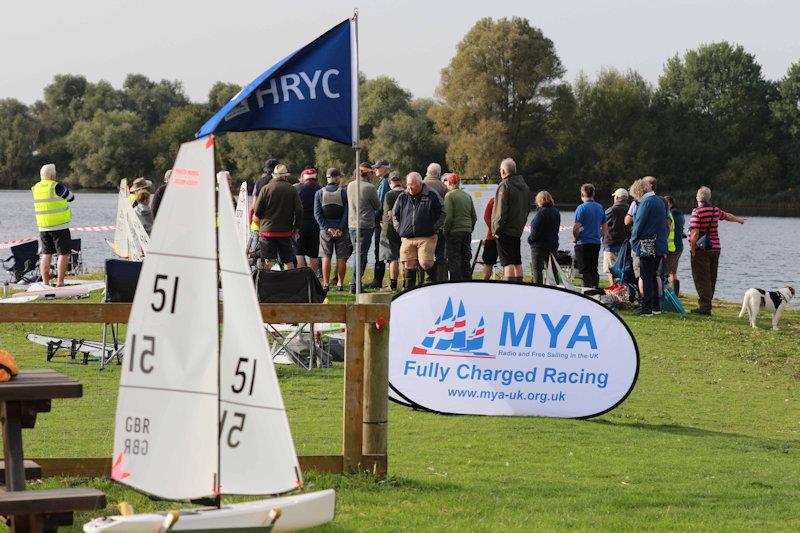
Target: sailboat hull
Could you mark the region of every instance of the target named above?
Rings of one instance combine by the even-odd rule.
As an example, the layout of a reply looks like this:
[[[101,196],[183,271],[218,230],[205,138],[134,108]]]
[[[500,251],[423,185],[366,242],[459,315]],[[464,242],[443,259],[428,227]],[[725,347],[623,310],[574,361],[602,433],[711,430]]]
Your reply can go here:
[[[292,531],[313,527],[333,520],[335,509],[335,490],[326,490],[310,493],[225,505],[220,508],[201,508],[181,510],[180,517],[170,531],[196,530],[212,531],[221,529],[250,528],[264,527],[269,524],[271,510],[278,508],[282,511],[273,528],[273,532]],[[139,533],[153,533],[161,531],[166,513],[149,513],[125,516],[114,516],[95,519],[84,525],[84,533],[112,532]]]

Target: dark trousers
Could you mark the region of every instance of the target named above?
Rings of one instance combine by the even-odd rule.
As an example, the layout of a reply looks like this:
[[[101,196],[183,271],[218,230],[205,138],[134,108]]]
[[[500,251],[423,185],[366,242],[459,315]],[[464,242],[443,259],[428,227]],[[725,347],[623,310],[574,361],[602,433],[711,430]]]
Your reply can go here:
[[[659,298],[657,277],[660,258],[654,256],[650,257],[646,257],[640,256],[640,274],[643,287],[643,291],[641,305],[641,312],[646,313],[654,311],[660,311],[660,302]]]
[[[437,242],[435,250],[435,259],[436,263],[442,264],[445,259],[445,243],[446,239],[444,235],[442,230],[440,229],[437,234]]]
[[[720,253],[717,251],[699,250],[699,248],[691,258],[691,268],[695,286],[698,296],[698,307],[700,311],[710,313],[712,308],[712,301],[715,291]]]
[[[556,250],[550,248],[545,246],[540,246],[533,244],[531,245],[532,267],[532,283],[537,284],[543,284],[546,278],[543,275],[543,271],[548,263],[548,260],[551,254],[555,254]]]
[[[597,288],[599,285],[598,260],[600,249],[600,244],[576,244],[574,251],[576,260],[579,265],[579,270],[582,276],[584,287],[590,287]]]
[[[360,265],[361,267],[360,272],[362,279],[368,262],[368,254],[372,240],[373,230],[371,229],[361,229],[360,234],[361,238],[360,259]],[[356,229],[350,229],[349,234],[355,250],[356,234]],[[350,286],[355,288],[355,267],[353,273],[351,280]],[[355,257],[354,261],[358,259]]]
[[[450,281],[466,281],[471,279],[470,265],[471,255],[471,234],[466,232],[457,232],[448,234],[446,241],[446,256],[448,267]]]

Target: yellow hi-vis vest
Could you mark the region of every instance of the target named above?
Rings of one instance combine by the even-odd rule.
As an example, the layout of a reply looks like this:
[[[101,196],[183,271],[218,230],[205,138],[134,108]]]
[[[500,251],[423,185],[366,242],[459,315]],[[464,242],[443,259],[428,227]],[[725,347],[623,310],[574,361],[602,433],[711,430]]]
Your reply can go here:
[[[670,227],[670,231],[668,235],[668,252],[676,252],[675,235],[675,223],[674,218],[671,212],[669,213]]]
[[[71,220],[71,211],[67,201],[56,195],[55,191],[56,185],[56,181],[52,180],[41,180],[31,188],[33,194],[35,214],[37,226],[43,231],[60,226],[66,226]]]

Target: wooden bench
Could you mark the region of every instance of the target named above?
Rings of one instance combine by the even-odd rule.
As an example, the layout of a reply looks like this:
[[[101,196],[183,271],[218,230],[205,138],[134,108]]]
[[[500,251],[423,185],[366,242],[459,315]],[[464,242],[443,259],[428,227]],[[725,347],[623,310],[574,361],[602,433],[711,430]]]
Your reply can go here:
[[[73,524],[73,511],[91,510],[106,508],[106,498],[103,492],[95,489],[85,488],[70,488],[68,489],[53,489],[26,491],[13,491],[0,493],[0,515],[14,517],[14,531],[46,532],[55,532],[59,526],[68,526]]]
[[[34,480],[38,480],[42,478],[42,471],[39,464],[30,460],[24,460],[24,472],[26,481]],[[5,485],[5,462],[0,460],[0,485]],[[4,490],[1,486],[0,490]]]

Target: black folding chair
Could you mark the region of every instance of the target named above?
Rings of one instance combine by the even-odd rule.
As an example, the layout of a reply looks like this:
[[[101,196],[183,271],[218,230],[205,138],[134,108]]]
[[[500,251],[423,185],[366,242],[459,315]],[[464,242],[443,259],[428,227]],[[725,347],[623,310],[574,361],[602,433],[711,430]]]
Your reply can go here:
[[[253,274],[259,302],[264,303],[323,303],[326,293],[313,270],[307,267],[282,271],[258,270]],[[330,367],[331,355],[319,346],[314,323],[296,324],[291,331],[282,330],[271,324],[266,324],[266,330],[274,339],[272,356],[274,360],[284,356],[292,362],[309,370],[315,367]]]
[[[12,255],[2,261],[3,265],[7,272],[15,282],[34,283],[40,279],[39,266],[38,241],[35,240],[13,246],[10,249]]]
[[[109,303],[133,303],[135,292],[143,262],[115,259],[107,259],[105,265],[105,280],[106,284],[104,302]],[[110,363],[112,359],[116,357],[118,364],[121,363],[121,355],[124,347],[119,334],[119,324],[111,323],[104,323],[102,340],[103,348],[103,354],[100,361],[100,370],[104,369],[106,365]],[[112,339],[113,347],[106,348],[107,344],[107,332],[110,328]]]

